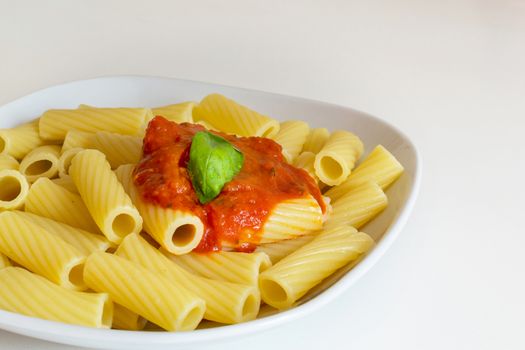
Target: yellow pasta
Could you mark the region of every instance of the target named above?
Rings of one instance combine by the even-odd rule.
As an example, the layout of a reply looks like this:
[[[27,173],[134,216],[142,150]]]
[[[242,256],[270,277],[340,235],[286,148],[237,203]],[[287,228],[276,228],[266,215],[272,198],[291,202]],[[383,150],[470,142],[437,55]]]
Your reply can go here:
[[[165,277],[150,271],[140,265],[111,254],[98,252],[93,254],[87,259],[84,274],[85,281],[90,288],[98,292],[107,292],[115,302],[169,331],[185,331],[195,329],[202,318],[205,311],[205,305],[204,301],[185,289],[185,287],[174,283]]]
[[[299,248],[313,240],[316,236],[316,234],[307,234],[309,235],[304,235],[297,238],[259,245],[256,250],[256,252],[262,252],[268,255],[273,265],[286,256],[297,250]]]
[[[19,164],[17,160],[13,157],[6,154],[0,154],[0,170],[4,170],[8,169],[13,170],[18,170],[19,168]]]
[[[127,235],[131,233],[138,233],[142,228],[142,218],[121,185],[116,176],[111,170],[109,164],[102,153],[96,150],[86,150],[77,154],[73,160],[70,169],[70,174],[88,210],[102,233],[112,242],[118,244]]]
[[[34,182],[40,177],[54,178],[58,173],[58,166],[60,154],[60,146],[52,145],[45,145],[34,149],[23,158],[20,164],[20,172],[25,175],[29,182]]]
[[[50,180],[53,182],[53,183],[62,187],[73,193],[78,194],[78,190],[76,186],[70,176],[67,176],[63,177]]]
[[[0,254],[0,269],[11,266],[11,262],[10,262],[9,258],[1,253]]]
[[[235,134],[242,136],[256,136],[272,138],[279,132],[279,124],[276,120],[258,113],[227,98],[219,94],[212,94],[205,97],[193,110],[193,118],[195,122],[204,121],[209,123],[213,126],[224,132]]]
[[[113,322],[112,327],[117,329],[126,330],[142,330],[146,326],[147,320],[141,316],[134,312],[120,305],[115,303],[113,313]]]
[[[303,169],[308,172],[308,173],[316,182],[320,181],[315,173],[314,163],[315,159],[315,154],[311,152],[307,151],[306,151],[304,152],[303,152],[296,158],[294,162],[294,166]]]
[[[199,121],[194,124],[198,124],[204,126],[207,130],[220,131],[220,130],[209,123],[209,122],[202,120]]]
[[[349,176],[352,169],[362,153],[364,148],[363,144],[357,136],[347,131],[339,130],[331,134],[326,143],[316,156],[314,165],[316,174],[321,181],[330,186],[339,185]]]
[[[257,285],[259,274],[271,266],[271,262],[268,256],[264,253],[249,253],[218,251],[220,252],[200,253],[193,253],[177,256],[165,253],[172,261],[190,272],[207,278],[234,283],[250,285]]]
[[[84,108],[82,109],[54,109],[46,111],[40,118],[39,127],[40,137],[46,140],[63,140],[69,130],[75,130],[89,132],[105,131],[131,135],[136,135],[142,130],[147,118],[151,118],[151,110],[143,108]]]
[[[281,123],[280,124],[280,129],[276,136],[272,139],[282,146],[282,154],[288,163],[293,163],[295,159],[301,151],[309,133],[309,127],[307,123],[303,121],[286,121]]]
[[[387,207],[388,200],[381,187],[374,182],[369,181],[362,184],[344,195],[334,202],[332,206],[333,210],[324,227],[335,227],[344,225],[348,225],[357,228],[361,227]]]
[[[148,203],[142,200],[134,185],[131,177],[133,169],[133,165],[125,165],[118,168],[115,173],[139,211],[144,221],[144,230],[150,234],[162,247],[171,253],[176,254],[185,254],[191,251],[199,244],[204,232],[204,226],[201,220],[195,215],[190,212],[175,210]]]
[[[111,328],[113,313],[113,305],[106,293],[88,293],[73,291],[57,286],[44,278],[19,267],[8,267],[0,271],[0,309],[49,320],[97,328]]]
[[[22,207],[26,199],[29,192],[29,185],[27,179],[19,171],[11,169],[0,170],[0,210],[16,209]]]
[[[153,116],[161,116],[171,121],[174,121],[178,123],[186,122],[193,123],[192,112],[196,104],[195,102],[182,102],[184,103],[173,104],[165,106],[152,108]]]
[[[259,284],[264,302],[278,309],[285,309],[290,307],[309,290],[340,268],[364,254],[373,246],[373,240],[367,235],[357,231],[348,225],[335,230],[322,232],[315,239],[284,258],[260,275]]]
[[[116,251],[117,255],[137,263],[152,271],[163,275],[173,282],[184,287],[205,301],[207,307],[203,318],[222,323],[237,323],[253,319],[257,316],[260,304],[260,297],[258,289],[253,286],[237,284],[209,279],[193,275],[172,262],[138,235],[128,235]]]
[[[79,131],[74,129],[68,131],[65,136],[62,147],[62,153],[63,153],[73,148],[79,148],[86,149],[93,148],[94,139],[96,134],[89,132]]]
[[[51,219],[36,215],[31,213],[16,211],[15,213],[20,217],[26,220],[30,221],[39,226],[48,232],[62,239],[73,246],[86,256],[96,251],[105,251],[113,245],[102,235],[88,232]]]
[[[307,197],[287,200],[280,203],[276,206],[265,223],[262,230],[262,236],[259,242],[255,241],[252,243],[268,243],[282,240],[295,238],[318,230],[322,228],[323,220],[323,214],[321,208],[317,202],[311,195]]]
[[[311,152],[317,154],[323,147],[326,143],[330,136],[329,131],[325,128],[314,128],[310,130],[310,131],[303,146],[302,152]]]
[[[10,129],[0,129],[0,154],[4,154],[12,156],[17,159],[21,159],[33,149],[48,143],[39,136],[38,121],[31,121],[33,122],[26,123]]]
[[[334,187],[327,191],[325,195],[329,197],[334,201],[338,199],[350,190],[367,181],[371,181],[375,182],[384,190],[398,178],[403,172],[404,168],[394,156],[386,149],[382,145],[378,145],[352,172],[348,179],[339,185]]]
[[[80,152],[84,150],[83,148],[70,148],[62,153],[58,161],[58,171],[60,178],[68,178],[69,176],[69,167],[71,166],[71,162],[74,157]]]
[[[105,154],[108,161],[113,169],[117,168],[121,165],[128,164],[135,164],[140,161],[142,154],[142,138],[136,136],[115,134],[116,133],[102,132],[97,132],[95,135],[94,148]]]
[[[97,233],[101,232],[91,216],[80,196],[71,192],[59,185],[46,178],[40,178],[31,186],[25,202],[25,211],[41,216],[49,218],[89,232]]]
[[[0,252],[7,256],[12,260],[31,271],[41,275],[53,282],[68,289],[81,290],[86,288],[83,279],[83,269],[86,256],[73,246],[36,224],[11,211],[7,211],[0,214]]]

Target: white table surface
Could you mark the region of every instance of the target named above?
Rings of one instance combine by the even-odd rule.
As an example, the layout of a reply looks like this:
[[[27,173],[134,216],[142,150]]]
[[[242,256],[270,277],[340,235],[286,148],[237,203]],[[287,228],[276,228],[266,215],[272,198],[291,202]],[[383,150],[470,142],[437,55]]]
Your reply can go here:
[[[73,80],[115,74],[138,74],[174,77],[213,82],[312,98],[350,106],[379,116],[404,130],[420,149],[424,165],[421,196],[405,230],[383,259],[357,284],[331,304],[301,320],[258,335],[215,346],[214,349],[386,349],[525,349],[525,232],[523,228],[525,153],[525,2],[520,0],[348,1],[61,1],[0,1],[0,105],[46,86]],[[74,349],[0,331],[0,349]]]

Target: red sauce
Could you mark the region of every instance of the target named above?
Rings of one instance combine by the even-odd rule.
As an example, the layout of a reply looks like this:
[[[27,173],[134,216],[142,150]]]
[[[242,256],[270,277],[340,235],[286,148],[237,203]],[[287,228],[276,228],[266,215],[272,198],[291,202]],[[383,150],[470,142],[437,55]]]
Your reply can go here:
[[[168,208],[189,210],[201,218],[205,227],[204,236],[195,251],[203,252],[220,250],[223,245],[231,247],[238,251],[252,252],[259,242],[261,229],[275,206],[284,200],[303,197],[309,193],[316,199],[324,213],[326,209],[319,188],[307,172],[286,163],[281,152],[281,146],[272,140],[258,137],[238,137],[218,132],[210,131],[226,139],[244,154],[244,163],[240,172],[233,180],[225,185],[218,197],[204,205],[200,204],[193,188],[187,169],[189,151],[194,133],[206,130],[201,125],[186,123],[178,124],[157,116],[149,123],[143,145],[143,157],[135,169],[134,182],[144,200]]]

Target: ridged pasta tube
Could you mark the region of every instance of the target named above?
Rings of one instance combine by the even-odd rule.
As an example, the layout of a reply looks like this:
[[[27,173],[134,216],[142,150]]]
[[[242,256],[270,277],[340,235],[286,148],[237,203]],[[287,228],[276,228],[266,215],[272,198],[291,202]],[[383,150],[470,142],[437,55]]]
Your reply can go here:
[[[307,151],[306,152],[302,152],[295,160],[294,162],[294,166],[303,169],[308,172],[308,173],[316,182],[320,181],[315,173],[314,163],[315,161],[315,154],[311,152]]]
[[[106,132],[97,132],[95,135],[94,148],[104,153],[113,170],[117,168],[121,165],[128,164],[135,164],[140,161],[142,154],[142,138],[135,136],[118,134]]]
[[[307,234],[294,239],[284,240],[276,242],[259,245],[255,251],[258,252],[262,252],[268,255],[273,265],[299,248],[313,240],[316,236],[316,234]]]
[[[398,178],[403,173],[404,169],[397,159],[385,148],[381,145],[377,145],[374,149],[352,172],[348,178],[343,183],[328,190],[325,195],[335,201],[352,189],[367,181],[371,181],[375,182],[384,190]]]
[[[340,268],[346,265],[368,251],[373,245],[373,240],[367,235],[357,231],[349,225],[336,230],[322,232],[315,239],[284,258],[261,274],[259,284],[263,300],[268,304],[279,309],[289,308],[309,290]]]
[[[70,174],[86,206],[98,227],[109,241],[117,244],[121,242],[124,237],[131,233],[138,233],[142,228],[142,218],[129,197],[124,190],[116,175],[112,172],[109,164],[102,153],[96,150],[86,150],[77,154],[73,160],[70,169]]]
[[[336,227],[346,225],[352,226],[356,228],[360,228],[387,207],[388,201],[387,197],[379,185],[374,182],[368,181],[355,188],[344,195],[334,202],[332,206],[333,210],[330,216],[326,222],[324,227]]]
[[[195,248],[199,243],[202,238],[204,231],[204,226],[201,220],[190,212],[187,212],[165,208],[143,201],[133,183],[132,177],[133,165],[123,165],[115,171],[117,177],[139,211],[144,221],[144,230],[164,248],[171,253],[176,254],[186,254]]]
[[[276,205],[262,228],[262,235],[259,242],[252,243],[268,243],[282,240],[295,238],[321,229],[323,224],[323,214],[321,208],[315,199],[309,195],[308,197],[292,199],[284,201]]]
[[[17,160],[13,157],[9,155],[5,154],[0,154],[0,170],[4,170],[8,169],[13,170],[18,170],[19,168],[19,164]]]
[[[152,109],[153,116],[161,116],[168,120],[177,122],[178,123],[186,122],[193,123],[192,112],[196,104],[195,102],[184,102],[182,103],[174,104],[158,107]]]
[[[44,141],[39,134],[38,121],[34,121],[7,129],[0,129],[0,154],[5,154],[10,155],[17,159],[21,159],[32,150],[49,142]]]
[[[62,187],[73,193],[78,194],[78,190],[76,186],[70,176],[67,176],[63,177],[50,180],[53,182],[53,183]]]
[[[195,329],[202,318],[205,311],[205,302],[181,286],[174,283],[167,278],[125,259],[111,254],[98,252],[93,254],[87,259],[84,274],[84,279],[89,287],[98,292],[107,292],[115,302],[138,314],[169,331],[185,331]]]
[[[260,304],[260,295],[258,289],[254,286],[236,284],[204,278],[190,273],[170,260],[138,235],[129,235],[122,242],[115,254],[137,263],[152,271],[163,275],[173,282],[184,287],[205,301],[206,307],[204,318],[217,322],[231,324],[255,319],[258,313]]]
[[[282,148],[282,153],[287,162],[292,164],[301,151],[309,133],[309,126],[305,121],[296,121],[287,121],[280,123],[280,129],[276,136],[273,138]]]
[[[89,232],[97,233],[101,232],[91,216],[80,196],[71,192],[57,184],[46,178],[40,178],[31,186],[25,202],[25,211],[41,216],[49,218]]]
[[[114,303],[113,317],[113,321],[112,328],[124,330],[142,330],[146,326],[147,320],[141,316],[134,312],[118,304]]]
[[[85,293],[65,289],[54,284],[42,277],[18,267],[8,267],[0,271],[0,309],[49,320],[84,326],[100,328],[111,328],[113,313],[113,305],[106,293]]]
[[[319,179],[326,184],[332,186],[341,184],[349,175],[355,164],[363,152],[364,146],[360,139],[355,135],[347,131],[339,130],[332,133],[326,143],[316,156],[314,166]]]
[[[278,121],[269,117],[263,115],[237,103],[219,94],[210,94],[203,99],[193,110],[193,118],[196,123],[203,120],[218,128],[223,132],[235,134],[242,136],[255,136],[273,138],[278,132],[280,127]]]
[[[58,168],[60,153],[60,146],[54,145],[45,145],[34,149],[25,156],[20,163],[20,172],[25,175],[29,182],[34,182],[40,177],[54,178],[58,173]]]
[[[145,122],[151,115],[151,110],[144,108],[84,108],[80,109],[52,109],[47,111],[40,117],[39,126],[40,137],[46,140],[64,140],[67,132],[74,129],[80,131],[90,132],[105,131],[131,135],[136,135],[141,131]]]
[[[271,262],[268,256],[264,253],[248,253],[220,251],[219,252],[201,253],[193,253],[177,256],[165,253],[165,254],[172,261],[190,272],[207,278],[234,283],[250,285],[257,285],[259,274],[271,266]]]
[[[94,133],[75,130],[74,129],[68,131],[65,136],[62,147],[62,154],[72,148],[77,148],[88,149],[93,148],[93,146],[95,135]]]
[[[39,226],[48,232],[62,239],[73,246],[86,256],[96,251],[105,251],[111,247],[112,245],[103,235],[91,233],[45,217],[39,216],[28,212],[14,211],[17,215],[24,219],[32,222]]]
[[[25,219],[15,212],[8,211],[0,214],[0,252],[7,256],[12,260],[31,271],[36,273],[65,288],[76,290],[86,289],[83,279],[83,269],[86,256],[74,247],[60,238],[48,232],[37,224]]]
[[[5,210],[17,209],[23,206],[29,192],[29,184],[25,176],[22,175],[19,171],[11,169],[0,170],[0,211]]]
[[[58,171],[60,178],[65,178],[69,177],[69,167],[71,166],[71,162],[74,157],[80,152],[84,150],[83,148],[71,148],[61,153],[58,163]]]
[[[311,152],[316,154],[323,148],[330,136],[329,131],[325,128],[314,128],[309,130],[310,131],[303,146],[302,152]]]

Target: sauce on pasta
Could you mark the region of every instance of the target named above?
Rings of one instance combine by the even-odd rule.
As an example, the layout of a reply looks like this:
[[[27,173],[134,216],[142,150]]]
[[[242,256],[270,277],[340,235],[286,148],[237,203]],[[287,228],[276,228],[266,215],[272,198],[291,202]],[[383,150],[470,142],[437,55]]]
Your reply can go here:
[[[272,140],[258,137],[238,137],[218,132],[212,132],[224,138],[244,154],[244,163],[241,170],[234,179],[225,185],[217,197],[205,205],[201,205],[193,188],[187,168],[191,143],[194,134],[205,130],[204,126],[188,123],[178,124],[157,116],[149,123],[143,143],[143,158],[134,170],[134,182],[144,200],[163,207],[190,211],[201,219],[205,227],[205,233],[199,245],[194,250],[198,252],[219,251],[224,244],[238,251],[253,252],[261,238],[261,230],[273,209],[279,202],[290,199],[303,197],[309,194],[315,198],[324,212],[326,208],[319,189],[314,180],[303,170],[286,163],[281,152],[281,146]]]

